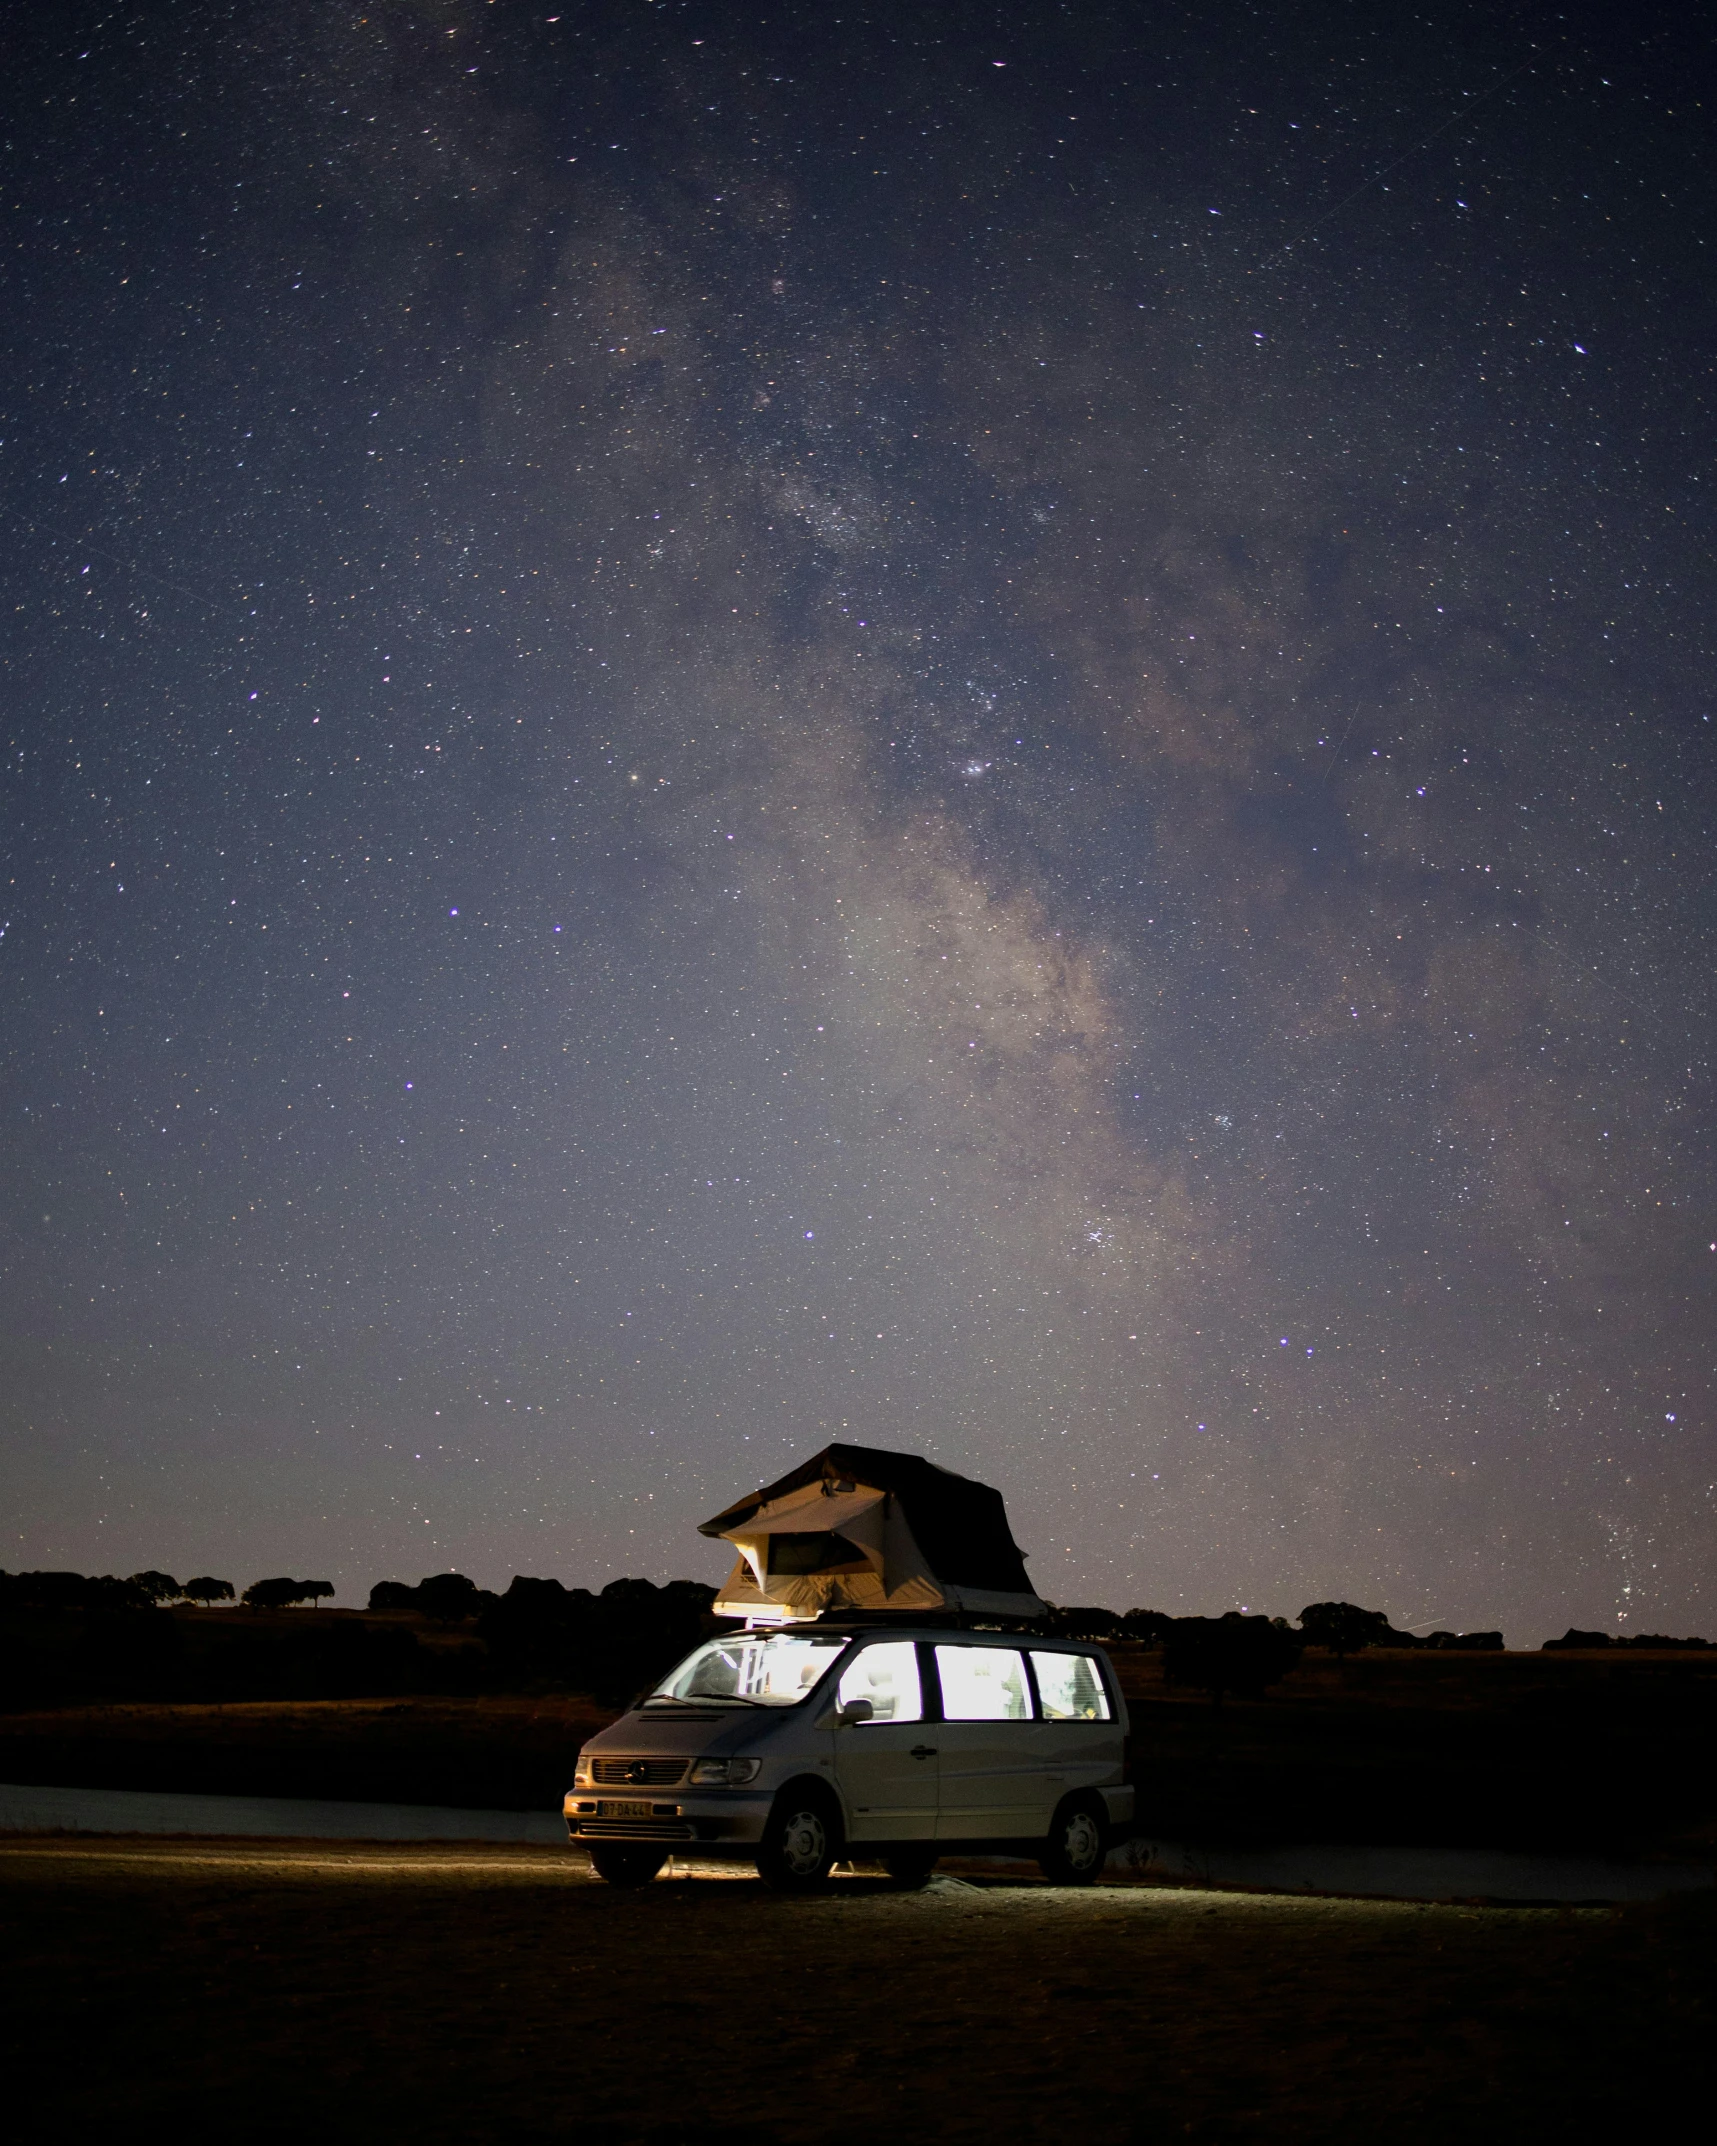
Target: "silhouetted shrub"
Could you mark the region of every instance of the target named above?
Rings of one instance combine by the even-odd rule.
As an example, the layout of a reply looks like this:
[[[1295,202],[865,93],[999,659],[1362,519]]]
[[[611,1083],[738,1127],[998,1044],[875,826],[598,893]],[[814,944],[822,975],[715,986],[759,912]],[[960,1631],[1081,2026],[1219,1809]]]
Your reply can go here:
[[[133,1580],[110,1576],[87,1576],[72,1572],[32,1572],[16,1574],[0,1573],[0,1602],[12,1607],[53,1612],[148,1610],[155,1607],[153,1598]]]
[[[0,1611],[4,1616],[4,1636],[0,1643],[0,1711],[22,1706],[55,1705],[71,1700],[129,1700],[176,1692],[180,1638],[175,1619],[159,1612],[149,1593],[130,1579],[65,1572],[0,1573]]]
[[[1440,1630],[1423,1637],[1419,1644],[1428,1648],[1449,1651],[1501,1651],[1505,1645],[1501,1631],[1462,1633]]]
[[[198,1695],[217,1700],[272,1700],[365,1697],[471,1689],[481,1678],[484,1665],[478,1649],[461,1650],[455,1658],[420,1645],[415,1630],[383,1624],[370,1625],[359,1619],[246,1618],[187,1620],[194,1649],[188,1667]]]
[[[1118,1639],[1126,1636],[1123,1619],[1118,1613],[1099,1607],[1051,1607],[1048,1616],[1040,1622],[1053,1636],[1078,1640],[1099,1641]]]
[[[1166,1681],[1207,1691],[1218,1705],[1226,1693],[1257,1698],[1295,1666],[1302,1652],[1302,1643],[1295,1635],[1267,1617],[1230,1612],[1217,1619],[1195,1617],[1176,1620],[1164,1644],[1163,1670]]]
[[[596,1596],[584,1588],[569,1590],[557,1579],[516,1576],[504,1593],[493,1598],[480,1615],[479,1632],[498,1665],[512,1679],[571,1676],[575,1662],[583,1659],[594,1633]]]
[[[57,1705],[72,1700],[128,1700],[173,1695],[178,1689],[180,1637],[176,1620],[157,1611],[150,1594],[129,1579],[64,1572],[0,1573],[0,1613],[4,1613],[4,1637],[0,1644],[0,1711],[20,1706]]]
[[[231,1581],[207,1576],[200,1576],[186,1581],[181,1591],[184,1598],[205,1607],[216,1601],[231,1601],[235,1599],[235,1591]]]
[[[1047,1615],[1035,1622],[1034,1626],[1056,1637],[1101,1642],[1140,1641],[1147,1645],[1160,1645],[1176,1620],[1167,1614],[1136,1608],[1123,1614],[1098,1606],[1050,1606]]]
[[[374,1583],[370,1591],[367,1606],[371,1612],[383,1612],[414,1611],[418,1606],[416,1589],[408,1584],[390,1580]]]
[[[1616,1637],[1606,1632],[1569,1628],[1562,1638],[1545,1642],[1541,1651],[1589,1651],[1617,1648],[1636,1649],[1644,1651],[1683,1651],[1708,1649],[1712,1642],[1696,1636],[1681,1638],[1655,1634],[1635,1634]]]
[[[677,1581],[658,1587],[644,1579],[612,1581],[598,1596],[583,1588],[566,1589],[558,1580],[518,1576],[502,1596],[486,1598],[478,1628],[501,1675],[511,1681],[552,1681],[614,1701],[627,1698],[662,1674],[719,1625],[711,1613],[716,1590],[700,1583]]]
[[[72,1691],[89,1698],[143,1699],[169,1692],[175,1687],[182,1645],[177,1625],[170,1617],[122,1612],[93,1614],[77,1632],[70,1659]]]
[[[601,1651],[597,1679],[592,1688],[612,1698],[626,1697],[655,1680],[717,1627],[711,1612],[717,1592],[712,1587],[688,1581],[671,1581],[658,1588],[646,1579],[622,1579],[609,1583],[597,1598],[596,1621]]]
[[[349,1698],[422,1688],[433,1682],[443,1688],[460,1680],[435,1675],[438,1667],[409,1631],[367,1627],[357,1620],[307,1620],[302,1627],[280,1631],[276,1637],[275,1680],[280,1696],[296,1698]]]

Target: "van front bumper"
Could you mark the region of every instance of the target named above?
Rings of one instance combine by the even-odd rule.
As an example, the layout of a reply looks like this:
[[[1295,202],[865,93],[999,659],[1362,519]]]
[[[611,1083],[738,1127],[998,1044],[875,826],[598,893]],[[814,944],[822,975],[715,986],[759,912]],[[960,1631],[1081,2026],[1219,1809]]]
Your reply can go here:
[[[570,1841],[582,1844],[604,1840],[675,1842],[716,1846],[756,1844],[762,1838],[772,1802],[771,1794],[730,1791],[648,1798],[648,1815],[631,1812],[617,1816],[612,1807],[617,1803],[647,1800],[604,1796],[596,1792],[572,1791],[564,1797],[563,1814]]]

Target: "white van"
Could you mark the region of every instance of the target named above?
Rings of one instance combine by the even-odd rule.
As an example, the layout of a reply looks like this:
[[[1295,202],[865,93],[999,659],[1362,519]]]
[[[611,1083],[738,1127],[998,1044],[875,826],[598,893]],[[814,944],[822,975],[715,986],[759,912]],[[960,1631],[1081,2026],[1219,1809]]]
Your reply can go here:
[[[563,1808],[570,1840],[588,1849],[598,1874],[614,1885],[647,1883],[674,1851],[752,1860],[770,1885],[791,1892],[819,1887],[837,1859],[879,1861],[900,1884],[922,1884],[942,1854],[1010,1852],[1035,1859],[1050,1880],[1068,1885],[1094,1882],[1112,1844],[1130,1834],[1134,1798],[1127,1761],[1128,1715],[1108,1660],[1097,1647],[1021,1634],[821,1623],[725,1634],[701,1646],[623,1716],[584,1746]]]

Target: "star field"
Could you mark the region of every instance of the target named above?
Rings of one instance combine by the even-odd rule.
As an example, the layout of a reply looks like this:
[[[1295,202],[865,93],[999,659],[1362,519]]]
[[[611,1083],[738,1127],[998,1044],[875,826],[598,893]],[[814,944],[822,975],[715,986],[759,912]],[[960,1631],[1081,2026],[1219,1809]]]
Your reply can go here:
[[[0,467],[5,859],[0,864],[0,1564],[329,1573],[348,1601],[381,1576],[717,1577],[695,1520],[832,1438],[915,1449],[1001,1486],[1044,1595],[1182,1613],[1352,1598],[1407,1626],[1701,1630],[1717,1616],[1717,1169],[1714,1165],[1710,35],[1682,13],[971,8],[746,17],[693,6],[147,4],[22,17],[9,87]]]

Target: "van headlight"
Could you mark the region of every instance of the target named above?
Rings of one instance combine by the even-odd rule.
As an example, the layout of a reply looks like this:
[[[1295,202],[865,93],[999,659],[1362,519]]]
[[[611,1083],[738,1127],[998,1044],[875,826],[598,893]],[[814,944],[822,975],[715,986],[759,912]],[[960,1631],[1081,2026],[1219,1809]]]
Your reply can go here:
[[[742,1786],[755,1779],[761,1768],[761,1759],[753,1757],[707,1758],[695,1762],[690,1773],[690,1784],[696,1786]]]
[[[593,1759],[581,1751],[576,1761],[574,1786],[580,1788],[588,1788],[594,1785],[593,1770]]]

